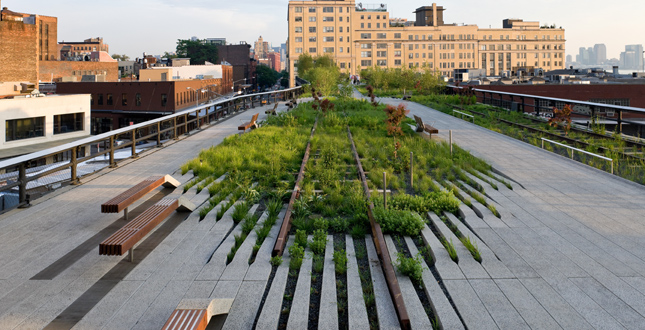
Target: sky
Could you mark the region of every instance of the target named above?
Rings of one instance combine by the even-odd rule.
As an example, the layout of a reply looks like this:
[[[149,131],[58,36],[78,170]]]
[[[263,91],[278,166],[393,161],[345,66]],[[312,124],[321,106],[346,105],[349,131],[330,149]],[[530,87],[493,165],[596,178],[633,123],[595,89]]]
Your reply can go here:
[[[110,1],[74,0],[1,0],[1,6],[17,12],[58,17],[58,41],[80,41],[92,37],[102,37],[110,47],[110,54],[125,54],[132,58],[141,57],[143,52],[156,55],[174,51],[177,39],[188,39],[193,36],[200,38],[226,38],[228,43],[238,44],[243,41],[252,45],[261,36],[276,48],[287,40],[287,10],[288,0],[240,0],[234,1],[212,0],[114,0]],[[624,0],[609,3],[599,0],[447,0],[436,4],[445,8],[444,19],[446,23],[475,24],[482,28],[500,28],[504,18],[517,18],[565,28],[567,55],[577,55],[579,47],[592,47],[597,43],[607,44],[607,58],[617,58],[626,44],[645,44],[645,21],[641,17],[645,9],[645,0]],[[414,19],[413,11],[419,7],[433,4],[431,0],[398,0],[382,2],[387,4],[391,17]],[[367,0],[364,4],[381,2]]]

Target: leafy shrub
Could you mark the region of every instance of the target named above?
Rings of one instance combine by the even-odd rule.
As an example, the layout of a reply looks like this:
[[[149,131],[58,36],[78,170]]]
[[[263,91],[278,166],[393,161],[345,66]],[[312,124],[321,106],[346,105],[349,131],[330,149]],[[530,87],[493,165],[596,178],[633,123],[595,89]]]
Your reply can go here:
[[[275,256],[270,259],[270,264],[275,267],[280,266],[282,264],[283,260],[282,256]]]
[[[326,231],[322,229],[319,229],[314,231],[313,239],[310,243],[310,248],[313,252],[314,254],[319,255],[324,254],[327,242],[327,235]]]
[[[409,277],[413,281],[419,283],[422,279],[422,274],[423,270],[421,264],[422,261],[419,255],[413,258],[408,258],[402,253],[398,253],[397,262],[396,266],[399,272]]]
[[[404,210],[385,209],[381,207],[377,207],[374,211],[375,220],[380,224],[384,233],[399,233],[403,235],[412,236],[418,235],[425,225],[425,222],[418,213]]]
[[[344,249],[343,250],[335,251],[333,255],[333,259],[335,267],[335,272],[339,274],[343,274],[346,273],[347,269],[347,262],[348,260],[347,255]]]
[[[336,217],[329,221],[329,224],[332,230],[337,233],[345,233],[348,231],[349,227],[349,222],[342,218],[338,217]]]
[[[292,270],[296,270],[300,269],[301,266],[303,261],[304,255],[304,247],[301,246],[297,244],[293,244],[289,249],[290,256],[290,260],[289,267]]]
[[[297,244],[304,248],[308,247],[307,246],[307,232],[303,230],[298,230],[300,229],[296,230],[295,239],[295,244]]]
[[[436,213],[444,212],[442,211],[453,213],[459,209],[460,201],[456,198],[452,192],[441,191],[437,192],[433,192],[429,194],[427,200],[429,204],[429,208]]]
[[[319,218],[314,220],[314,227],[316,230],[320,230],[327,231],[329,227],[329,221],[323,218]]]
[[[366,232],[365,227],[362,225],[354,225],[351,230],[351,236],[355,239],[364,239]]]

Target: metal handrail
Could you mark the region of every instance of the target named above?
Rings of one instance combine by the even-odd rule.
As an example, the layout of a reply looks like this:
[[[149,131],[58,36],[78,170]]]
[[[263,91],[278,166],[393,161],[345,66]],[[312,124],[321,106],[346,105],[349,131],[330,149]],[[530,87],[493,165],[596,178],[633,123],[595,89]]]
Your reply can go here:
[[[462,115],[461,118],[463,121],[463,116],[471,117],[472,118],[472,122],[473,124],[475,123],[475,119],[473,115],[467,114],[463,112],[455,110],[453,110],[453,115],[455,112],[460,114]]]
[[[125,159],[138,157],[136,146],[137,142],[156,138],[156,146],[162,146],[162,133],[166,139],[168,134],[177,140],[180,130],[185,134],[201,127],[203,121],[210,124],[212,117],[216,121],[224,111],[235,112],[249,104],[253,107],[259,102],[266,99],[271,103],[271,96],[276,103],[279,99],[286,100],[295,97],[292,93],[302,93],[302,86],[289,89],[253,94],[241,95],[200,105],[169,115],[148,121],[79,140],[59,146],[2,161],[0,161],[0,169],[14,174],[5,175],[4,182],[0,182],[0,197],[18,187],[18,204],[13,206],[21,206],[29,203],[30,196],[27,195],[27,183],[61,172],[64,179],[54,178],[52,182],[46,184],[38,183],[39,186],[48,185],[55,183],[69,183],[76,184],[83,175],[78,173],[80,163],[91,160],[102,155],[109,161],[105,166],[99,165],[89,170],[85,168],[80,169],[85,172],[98,170],[108,167],[116,167],[118,162],[115,157],[115,151],[125,149],[131,149],[131,154]],[[27,169],[31,163],[52,156],[70,152],[70,160],[53,164],[36,173],[29,173]],[[79,152],[90,146],[103,143],[105,150],[94,153],[79,154]],[[116,145],[117,138],[125,136],[130,141],[120,145]],[[137,137],[137,132],[142,134],[142,129],[145,136]],[[211,107],[215,111],[208,111]],[[7,210],[0,209],[0,213]]]
[[[613,168],[614,170],[614,165],[613,167],[614,162],[612,158],[610,158],[592,153],[581,149],[576,148],[560,143],[545,138],[541,138],[542,142],[542,149],[544,149],[544,142],[546,141],[550,143],[558,145],[572,150],[571,157],[572,160],[574,155],[573,151],[576,151],[592,156],[608,161],[611,163],[611,168],[610,173],[612,174],[614,173]]]

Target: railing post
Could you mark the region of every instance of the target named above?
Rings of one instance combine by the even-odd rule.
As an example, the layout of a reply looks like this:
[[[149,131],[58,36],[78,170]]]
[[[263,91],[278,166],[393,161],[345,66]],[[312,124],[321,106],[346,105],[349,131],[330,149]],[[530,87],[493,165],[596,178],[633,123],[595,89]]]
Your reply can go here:
[[[78,147],[74,147],[71,149],[72,155],[71,162],[71,184],[73,185],[77,185],[81,183],[78,181],[77,168],[78,163],[77,160],[77,155]]]
[[[114,150],[115,143],[114,136],[113,134],[111,137],[110,135],[109,159],[110,168],[114,168],[118,166],[117,165],[115,161]]]
[[[161,123],[159,122],[157,122],[157,147],[161,147]]]
[[[177,118],[178,117],[174,117],[173,119],[174,135],[174,140],[178,140],[179,139],[178,136]]]
[[[18,179],[20,183],[19,188],[19,203],[21,204],[27,202],[28,202],[26,196],[27,179],[26,172],[26,167],[25,163],[21,163],[19,166],[19,177]]]
[[[200,110],[196,110],[196,114],[197,124],[196,128],[197,130],[201,129],[201,125]]]
[[[383,191],[384,205],[384,209],[387,209],[387,189],[386,176],[386,172],[383,172]]]
[[[131,147],[131,158],[138,158],[138,156],[136,152],[136,129],[133,129],[131,132],[131,138],[132,142]]]
[[[189,134],[188,125],[188,117],[187,113],[185,114],[184,115],[184,130],[185,130],[184,134],[187,135]]]
[[[617,110],[617,126],[618,132],[622,134],[623,128],[623,124],[622,122],[623,118],[623,114],[622,110]]]
[[[525,112],[526,105],[525,104],[525,100],[524,96],[521,96],[521,102],[522,106],[521,111],[524,112]]]
[[[540,115],[540,100],[536,98],[534,98],[534,109],[536,113],[536,116],[539,117]]]

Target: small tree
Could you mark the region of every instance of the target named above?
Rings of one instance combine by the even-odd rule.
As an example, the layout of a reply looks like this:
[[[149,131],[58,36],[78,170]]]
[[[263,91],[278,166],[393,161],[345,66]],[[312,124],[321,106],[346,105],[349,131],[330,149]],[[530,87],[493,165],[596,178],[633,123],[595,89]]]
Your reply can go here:
[[[388,105],[384,111],[386,112],[388,117],[386,120],[388,135],[394,137],[399,136],[403,136],[403,132],[401,128],[401,123],[406,117],[410,110],[406,109],[405,104],[399,104],[399,107]]]
[[[567,135],[571,127],[571,122],[572,122],[571,118],[572,110],[570,105],[566,104],[562,110],[555,107],[553,109],[553,117],[549,119],[548,124],[553,127],[562,126],[563,130],[565,131],[565,135]]]

